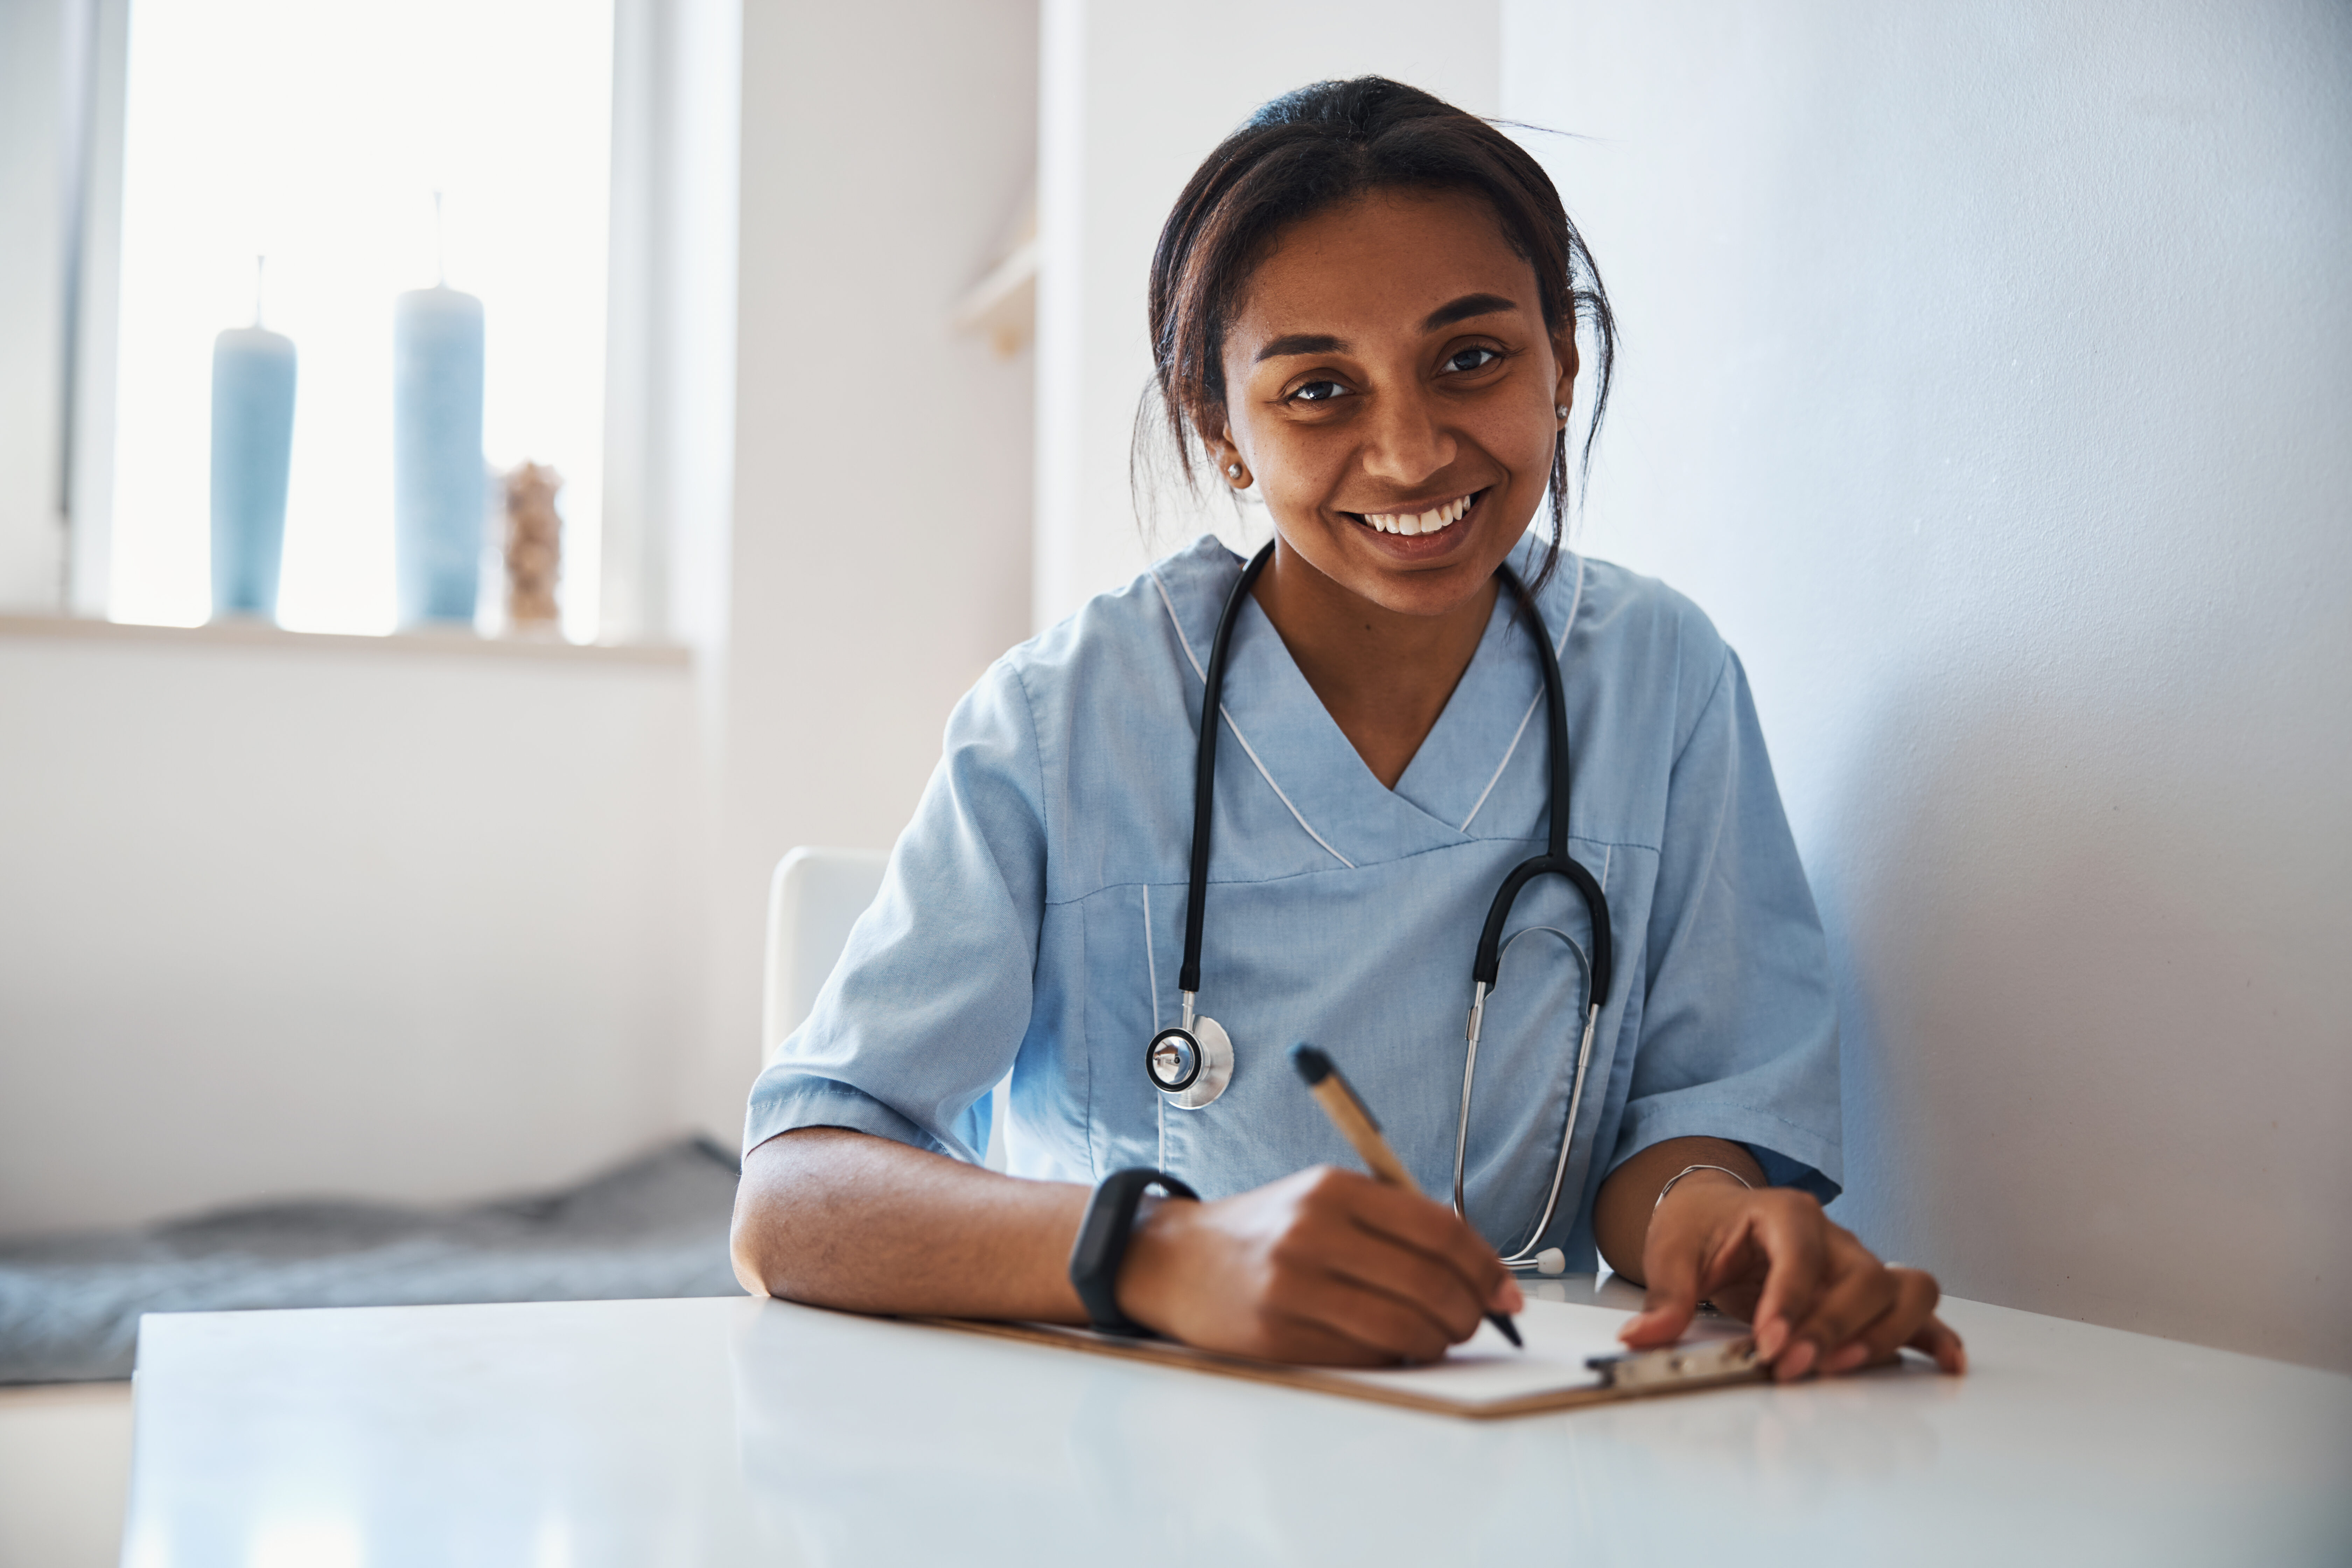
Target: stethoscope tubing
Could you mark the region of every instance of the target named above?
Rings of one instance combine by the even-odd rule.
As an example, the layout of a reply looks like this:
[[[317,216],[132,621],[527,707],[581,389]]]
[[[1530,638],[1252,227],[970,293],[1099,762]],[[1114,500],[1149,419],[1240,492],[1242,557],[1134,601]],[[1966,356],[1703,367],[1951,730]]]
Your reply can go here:
[[[1453,1195],[1455,1214],[1467,1220],[1464,1191],[1467,1130],[1472,1109],[1477,1052],[1485,1006],[1498,980],[1505,925],[1521,890],[1538,877],[1555,874],[1569,881],[1582,897],[1591,929],[1591,950],[1588,963],[1588,1006],[1580,1035],[1566,1119],[1543,1212],[1527,1240],[1502,1259],[1514,1268],[1538,1265],[1536,1247],[1553,1222],[1573,1146],[1599,1016],[1608,998],[1613,974],[1613,952],[1606,894],[1590,872],[1567,851],[1573,776],[1562,676],[1556,649],[1533,596],[1506,563],[1496,571],[1514,595],[1526,630],[1538,644],[1538,661],[1545,686],[1550,784],[1547,851],[1515,867],[1498,889],[1485,922],[1474,961],[1472,1004],[1466,1022],[1464,1083],[1457,1123]]]
[[[1212,643],[1198,734],[1185,941],[1179,977],[1180,992],[1184,999],[1184,1026],[1189,1028],[1199,984],[1212,838],[1215,763],[1225,667],[1239,608],[1273,555],[1276,544],[1270,541],[1247,563],[1226,597]]]
[[[1573,885],[1585,903],[1591,928],[1588,998],[1561,1141],[1543,1213],[1527,1241],[1502,1259],[1515,1269],[1538,1266],[1534,1249],[1554,1221],[1571,1151],[1599,1017],[1609,998],[1613,976],[1613,953],[1607,900],[1600,882],[1567,850],[1573,774],[1559,657],[1533,596],[1506,563],[1495,573],[1512,594],[1525,628],[1538,643],[1547,712],[1550,795],[1546,852],[1520,863],[1507,874],[1491,903],[1474,954],[1472,1003],[1467,1018],[1464,1079],[1454,1163],[1453,1205],[1466,1219],[1464,1192],[1467,1134],[1485,1004],[1496,985],[1504,946],[1503,931],[1521,890],[1539,877],[1558,876]],[[1195,1025],[1212,840],[1215,763],[1227,656],[1241,605],[1275,552],[1271,541],[1247,563],[1225,598],[1211,646],[1197,737],[1193,816],[1184,946],[1179,978],[1182,1019],[1180,1029],[1188,1038]],[[1178,1085],[1154,1085],[1171,1097],[1192,1082],[1198,1067]]]

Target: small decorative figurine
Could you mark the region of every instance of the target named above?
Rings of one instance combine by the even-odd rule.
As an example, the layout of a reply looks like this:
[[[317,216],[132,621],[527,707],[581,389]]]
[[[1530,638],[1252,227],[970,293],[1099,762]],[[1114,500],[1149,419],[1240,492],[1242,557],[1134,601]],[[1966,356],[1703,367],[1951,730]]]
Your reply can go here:
[[[527,460],[506,476],[504,482],[506,514],[505,560],[508,584],[508,617],[511,629],[519,633],[555,631],[560,615],[556,594],[561,561],[561,521],[554,500],[564,481],[554,469]]]

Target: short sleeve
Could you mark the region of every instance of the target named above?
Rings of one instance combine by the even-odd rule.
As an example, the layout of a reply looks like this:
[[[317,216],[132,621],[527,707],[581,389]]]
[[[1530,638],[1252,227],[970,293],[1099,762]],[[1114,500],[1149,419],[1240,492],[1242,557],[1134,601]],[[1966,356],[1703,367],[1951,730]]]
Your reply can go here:
[[[1798,1186],[1828,1202],[1841,1190],[1842,1173],[1836,1006],[1821,923],[1776,787],[1743,668],[1727,648],[1720,673],[1672,768],[1646,953],[1641,1036],[1612,1167],[1645,1148],[1675,1136],[1711,1136],[1746,1143],[1775,1184]]]
[[[809,1126],[841,1126],[975,1163],[988,1143],[989,1090],[1010,1071],[1029,1025],[1043,907],[1046,843],[1038,746],[1033,712],[1016,670],[1000,662],[958,706],[947,728],[942,753],[911,822],[895,847],[877,900],[854,926],[840,960],[806,1019],[752,1087],[744,1137],[745,1152],[784,1131]]]

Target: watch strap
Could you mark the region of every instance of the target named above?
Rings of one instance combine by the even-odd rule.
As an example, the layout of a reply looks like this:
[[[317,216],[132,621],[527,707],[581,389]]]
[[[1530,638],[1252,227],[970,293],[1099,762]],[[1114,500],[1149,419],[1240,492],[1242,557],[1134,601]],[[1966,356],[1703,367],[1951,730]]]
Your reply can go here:
[[[1093,1326],[1100,1331],[1140,1337],[1150,1331],[1127,1317],[1118,1306],[1116,1281],[1135,1223],[1138,1206],[1150,1188],[1156,1186],[1171,1196],[1197,1200],[1199,1194],[1179,1178],[1147,1166],[1114,1172],[1096,1187],[1079,1227],[1070,1258],[1069,1277]]]

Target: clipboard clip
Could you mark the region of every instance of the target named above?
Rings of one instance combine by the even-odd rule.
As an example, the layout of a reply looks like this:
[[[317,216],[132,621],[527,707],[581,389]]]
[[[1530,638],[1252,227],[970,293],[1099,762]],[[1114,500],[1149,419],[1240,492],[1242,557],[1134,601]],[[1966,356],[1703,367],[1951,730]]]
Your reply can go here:
[[[1651,1391],[1760,1379],[1768,1374],[1768,1369],[1759,1363],[1754,1340],[1745,1338],[1587,1358],[1586,1366],[1601,1374],[1603,1387],[1627,1391]]]

